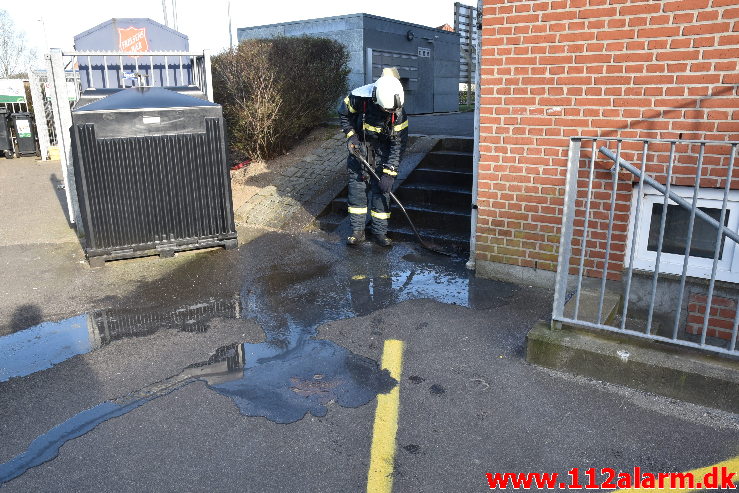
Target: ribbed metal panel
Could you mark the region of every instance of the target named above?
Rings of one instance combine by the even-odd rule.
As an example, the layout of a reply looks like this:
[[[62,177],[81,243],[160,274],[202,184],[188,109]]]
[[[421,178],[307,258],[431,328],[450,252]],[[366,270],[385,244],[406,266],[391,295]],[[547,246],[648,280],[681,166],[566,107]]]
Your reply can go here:
[[[179,249],[190,244],[199,244],[209,239],[218,240],[235,238],[228,169],[225,162],[223,127],[222,119],[207,117],[205,121],[205,132],[118,138],[96,138],[95,123],[76,124],[77,160],[75,165],[89,256],[110,254],[116,252],[171,248]]]

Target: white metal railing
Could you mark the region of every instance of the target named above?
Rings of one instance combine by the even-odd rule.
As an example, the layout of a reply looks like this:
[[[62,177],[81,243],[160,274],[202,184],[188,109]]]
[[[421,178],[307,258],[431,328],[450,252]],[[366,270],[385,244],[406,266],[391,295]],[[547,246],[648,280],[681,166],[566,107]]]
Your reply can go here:
[[[551,326],[570,325],[603,330],[726,354],[738,355],[739,298],[739,203],[735,191],[739,184],[734,178],[738,142],[719,141],[601,138],[584,137],[570,139],[562,225]],[[616,293],[621,301],[606,307],[606,292]],[[630,156],[637,164],[633,164],[623,157]]]
[[[80,214],[72,164],[71,139],[71,107],[81,96],[85,90],[116,89],[137,86],[162,87],[189,87],[199,89],[211,103],[213,98],[210,52],[196,52],[157,51],[136,53],[116,51],[94,51],[86,52],[52,49],[46,57],[48,82],[47,95],[51,100],[53,112],[53,133],[57,138],[70,222],[76,224],[80,233]]]
[[[80,89],[96,89],[123,88],[138,85],[161,87],[174,87],[197,86],[212,102],[212,83],[210,67],[210,56],[208,51],[198,52],[153,51],[136,54],[119,51],[69,51],[62,54],[68,61],[67,67],[76,67],[80,74]]]

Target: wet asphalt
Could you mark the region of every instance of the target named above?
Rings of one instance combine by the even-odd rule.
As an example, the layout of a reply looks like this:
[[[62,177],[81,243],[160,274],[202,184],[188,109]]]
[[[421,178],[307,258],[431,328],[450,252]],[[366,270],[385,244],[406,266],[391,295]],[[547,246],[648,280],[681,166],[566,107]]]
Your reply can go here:
[[[552,294],[546,290],[476,278],[464,268],[464,259],[450,259],[428,253],[412,244],[398,244],[388,251],[368,242],[355,249],[345,247],[339,237],[320,233],[289,234],[263,231],[241,231],[243,245],[234,251],[212,250],[163,259],[117,262],[95,271],[62,259],[48,264],[50,282],[28,296],[39,311],[34,316],[11,318],[24,298],[13,294],[3,302],[4,321],[0,341],[0,473],[1,491],[167,491],[342,492],[366,490],[376,395],[400,387],[400,409],[394,477],[395,492],[486,491],[485,472],[567,471],[574,467],[642,468],[655,471],[689,470],[739,455],[739,416],[543,370],[524,362],[526,332],[536,321],[548,318]],[[378,366],[385,339],[404,340],[403,371],[397,382]],[[5,280],[30,283],[6,273]],[[39,256],[53,247],[37,245]]]

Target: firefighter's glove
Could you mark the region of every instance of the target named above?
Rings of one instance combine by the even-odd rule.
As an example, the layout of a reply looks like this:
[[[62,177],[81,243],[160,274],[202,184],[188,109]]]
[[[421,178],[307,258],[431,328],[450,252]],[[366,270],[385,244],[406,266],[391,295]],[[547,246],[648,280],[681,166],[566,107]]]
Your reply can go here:
[[[383,173],[382,177],[380,178],[379,187],[382,193],[385,194],[391,191],[395,178],[387,174]]]
[[[354,154],[358,153],[360,151],[362,144],[357,135],[353,135],[347,139],[347,147],[350,152]]]

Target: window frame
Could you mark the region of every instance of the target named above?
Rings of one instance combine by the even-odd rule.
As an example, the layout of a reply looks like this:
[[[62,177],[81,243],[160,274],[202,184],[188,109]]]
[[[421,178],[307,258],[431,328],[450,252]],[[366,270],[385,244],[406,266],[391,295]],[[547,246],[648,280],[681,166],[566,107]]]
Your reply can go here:
[[[647,250],[652,213],[652,207],[654,203],[664,204],[664,195],[651,187],[644,185],[639,224],[635,224],[637,203],[639,196],[639,190],[636,186],[633,191],[627,242],[628,248],[625,259],[627,268],[630,258],[630,250],[634,236],[636,240],[633,264],[634,269],[654,272],[657,252]],[[739,249],[731,238],[725,236],[722,257],[717,263],[716,280],[739,283]],[[697,207],[715,208],[721,210],[723,202],[724,189],[699,188]],[[686,275],[692,277],[710,279],[712,270],[713,258],[705,258],[692,256],[689,261]],[[661,253],[659,273],[681,275],[683,270],[684,254]],[[730,190],[727,199],[727,212],[730,211],[727,227],[733,231],[739,231],[739,190]],[[670,190],[692,203],[695,187],[671,186]],[[671,198],[667,205],[678,205]]]

